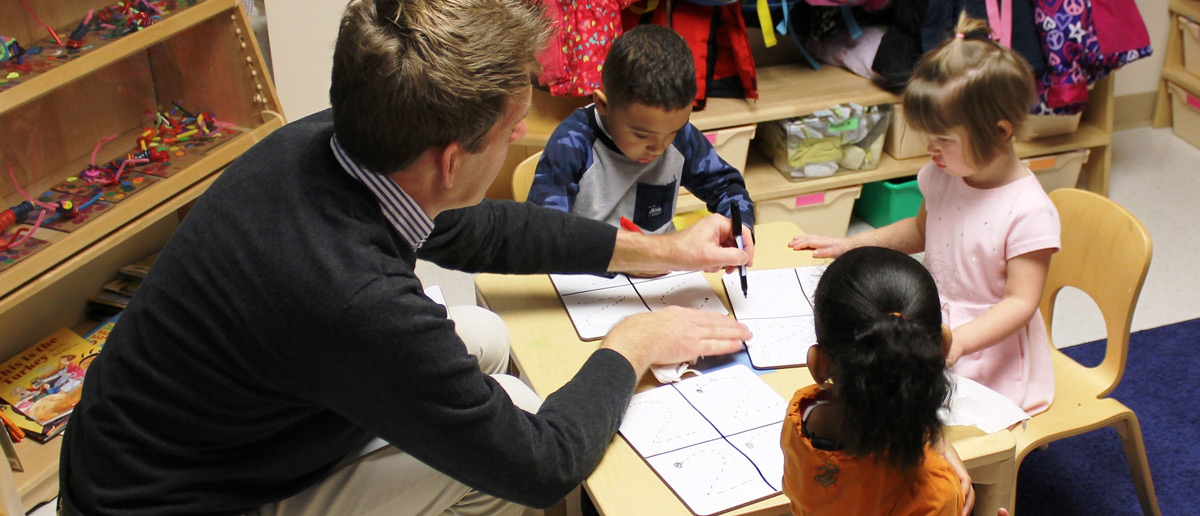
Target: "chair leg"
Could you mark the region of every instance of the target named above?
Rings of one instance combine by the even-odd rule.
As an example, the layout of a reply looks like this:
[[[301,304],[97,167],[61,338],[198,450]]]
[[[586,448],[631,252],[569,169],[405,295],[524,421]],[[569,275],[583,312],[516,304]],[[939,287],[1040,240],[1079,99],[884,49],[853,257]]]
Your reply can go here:
[[[1161,512],[1157,501],[1142,435],[1136,414],[1127,408],[1125,413],[1111,424],[1120,436],[1133,482],[1141,505],[1143,514],[1147,516],[1161,516]]]
[[[972,470],[971,474],[976,496],[973,516],[996,516],[999,508],[1008,508],[1010,516],[1014,515],[1016,470],[1018,465],[1015,459],[1011,458],[1004,461]]]

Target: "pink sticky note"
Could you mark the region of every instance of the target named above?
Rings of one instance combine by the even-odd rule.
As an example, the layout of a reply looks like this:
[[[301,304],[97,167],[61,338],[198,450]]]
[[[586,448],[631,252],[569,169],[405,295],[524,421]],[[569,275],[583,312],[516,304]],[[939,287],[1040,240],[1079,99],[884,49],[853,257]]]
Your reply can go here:
[[[795,197],[795,207],[799,207],[823,204],[825,200],[825,192],[821,192],[799,196]]]

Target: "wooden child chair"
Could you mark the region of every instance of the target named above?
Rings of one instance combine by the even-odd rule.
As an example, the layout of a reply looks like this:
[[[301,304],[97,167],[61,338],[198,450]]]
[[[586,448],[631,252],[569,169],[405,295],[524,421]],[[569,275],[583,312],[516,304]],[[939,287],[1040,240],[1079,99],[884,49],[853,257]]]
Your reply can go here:
[[[1104,426],[1113,427],[1119,434],[1143,512],[1147,515],[1160,515],[1139,423],[1133,411],[1107,395],[1115,389],[1123,375],[1126,364],[1132,316],[1149,267],[1152,251],[1151,238],[1142,224],[1128,211],[1109,199],[1087,191],[1072,188],[1055,190],[1049,195],[1059,211],[1062,227],[1062,248],[1052,258],[1040,308],[1050,334],[1056,297],[1064,286],[1076,287],[1090,296],[1102,313],[1107,332],[1107,347],[1103,362],[1094,368],[1084,367],[1051,345],[1056,391],[1052,407],[1011,430],[1016,443],[1015,466],[1012,471],[1014,485],[1020,464],[1029,452],[1052,441],[1085,433]],[[1013,512],[1016,497],[1014,489],[1007,508]]]
[[[538,151],[517,164],[512,175],[512,183],[513,199],[518,202],[526,202],[533,179],[538,161],[542,155],[542,151]]]

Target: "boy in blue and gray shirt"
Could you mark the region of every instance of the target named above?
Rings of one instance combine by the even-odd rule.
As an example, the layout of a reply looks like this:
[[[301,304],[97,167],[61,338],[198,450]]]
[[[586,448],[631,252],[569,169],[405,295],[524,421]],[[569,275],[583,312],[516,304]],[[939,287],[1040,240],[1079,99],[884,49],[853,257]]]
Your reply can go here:
[[[705,136],[689,120],[697,88],[692,54],[683,38],[670,29],[655,25],[640,25],[615,39],[602,69],[602,88],[594,92],[594,103],[576,110],[555,129],[537,166],[528,198],[529,202],[599,220],[621,228],[621,218],[628,218],[645,233],[674,232],[672,221],[680,184],[706,203],[709,211],[730,217],[732,206],[741,209],[743,224],[753,229],[754,209],[740,172],[721,159]]]

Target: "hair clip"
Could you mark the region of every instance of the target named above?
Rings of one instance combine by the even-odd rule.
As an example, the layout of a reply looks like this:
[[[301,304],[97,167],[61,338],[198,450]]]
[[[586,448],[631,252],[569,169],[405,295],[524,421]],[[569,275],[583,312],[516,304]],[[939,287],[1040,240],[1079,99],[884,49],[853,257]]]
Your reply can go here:
[[[960,32],[955,34],[955,38],[960,39],[965,39],[965,34]]]
[[[895,317],[902,319],[906,319],[902,313],[898,312],[892,312],[888,314],[887,315]]]

